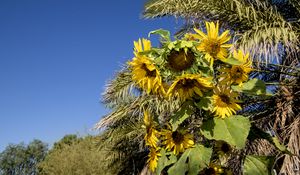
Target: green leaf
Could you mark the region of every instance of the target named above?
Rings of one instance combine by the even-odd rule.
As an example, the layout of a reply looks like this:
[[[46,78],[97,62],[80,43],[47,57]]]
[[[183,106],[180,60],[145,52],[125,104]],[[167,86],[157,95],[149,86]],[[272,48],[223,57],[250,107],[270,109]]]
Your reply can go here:
[[[156,64],[162,64],[164,60],[163,59],[160,55],[159,57],[156,57],[154,61]]]
[[[181,40],[180,45],[181,48],[185,48],[190,47],[188,48],[193,47],[193,42],[189,41],[187,41]]]
[[[165,167],[170,165],[176,162],[177,160],[176,156],[171,152],[168,152],[168,153],[163,149],[162,148],[160,152],[161,156],[162,157],[159,157],[157,166],[156,170],[156,174],[160,175],[162,171]]]
[[[181,123],[189,117],[192,113],[192,112],[187,103],[186,102],[176,114],[175,112],[175,115],[171,117],[170,122],[170,123],[172,126],[172,130],[175,131],[176,131],[176,130]]]
[[[171,41],[170,36],[170,32],[167,30],[162,29],[158,29],[158,30],[151,31],[148,35],[149,38],[151,34],[157,34],[161,36],[162,41],[169,42]]]
[[[170,42],[167,46],[169,50],[173,50],[171,49],[175,48],[175,44],[178,42],[176,41],[172,42]]]
[[[229,57],[229,58],[222,60],[221,61],[228,64],[233,65],[241,65],[244,63],[238,60],[233,57]]]
[[[202,145],[197,145],[193,148],[187,149],[182,155],[178,161],[168,170],[168,174],[171,175],[185,175],[186,173],[189,175],[197,175],[202,169],[206,168],[210,161],[212,153],[212,149],[211,148],[207,148]]]
[[[272,137],[269,133],[265,132],[259,128],[253,125],[254,126],[251,126],[250,132],[248,138],[250,140],[254,140],[258,138],[265,139],[269,141],[269,143],[271,143],[277,149],[283,153],[291,155],[293,155],[285,146],[281,144],[277,137]]]
[[[270,175],[273,173],[271,173],[274,162],[274,157],[270,156],[261,156],[247,155],[245,159],[243,171],[243,175]]]
[[[275,147],[279,150],[283,152],[291,155],[292,154],[285,146],[280,143],[277,137],[272,137],[272,142],[270,143],[274,144]]]
[[[204,97],[202,98],[201,98],[200,102],[196,103],[196,106],[200,109],[207,110],[211,110],[212,108],[212,102],[210,97]]]
[[[218,118],[216,117],[205,122],[203,124],[201,128],[201,132],[205,137],[209,139],[222,140],[240,149],[241,149],[245,146],[246,140],[250,130],[250,123],[249,119],[240,115],[233,115],[229,117],[224,119]]]
[[[240,86],[236,85],[238,86],[232,86],[232,89],[238,92],[242,92],[246,93],[259,95],[264,94],[266,94],[266,87],[265,82],[256,78],[249,80],[248,82],[244,83]]]

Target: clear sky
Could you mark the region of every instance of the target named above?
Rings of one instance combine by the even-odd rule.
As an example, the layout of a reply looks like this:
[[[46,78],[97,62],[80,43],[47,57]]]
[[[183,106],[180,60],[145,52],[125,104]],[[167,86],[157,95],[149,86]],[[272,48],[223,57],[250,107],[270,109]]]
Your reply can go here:
[[[160,28],[168,29],[174,32],[180,25],[173,19],[146,20],[141,18],[144,0],[122,0],[112,1],[90,0],[0,0],[0,120],[0,151],[2,151],[8,143],[19,143],[23,141],[27,143],[35,138],[51,144],[67,134],[77,133],[81,135],[88,133],[93,126],[107,111],[100,103],[100,95],[103,91],[105,82],[110,79],[119,68],[121,64],[132,58],[133,41],[141,37],[146,37],[149,31]]]

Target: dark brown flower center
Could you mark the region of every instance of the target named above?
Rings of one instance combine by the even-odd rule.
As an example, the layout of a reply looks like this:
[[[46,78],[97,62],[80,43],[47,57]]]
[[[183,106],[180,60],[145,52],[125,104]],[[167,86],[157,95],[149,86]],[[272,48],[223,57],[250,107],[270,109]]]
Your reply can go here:
[[[197,84],[198,82],[194,79],[189,79],[183,78],[185,79],[180,80],[178,83],[179,88],[188,89],[194,88]]]
[[[232,75],[231,75],[233,79],[237,79],[242,77],[241,76],[244,74],[244,70],[240,67],[236,67],[232,68],[235,70],[232,71]]]
[[[156,77],[156,70],[155,69],[151,71],[151,70],[148,69],[146,64],[143,64],[141,67],[142,69],[146,71],[146,76],[149,77]]]
[[[225,153],[227,153],[231,150],[230,146],[226,143],[222,143],[221,147],[221,151]]]
[[[179,144],[183,142],[184,138],[184,135],[181,133],[177,131],[176,131],[172,133],[172,138],[175,143],[175,144]]]
[[[216,170],[215,172],[214,168],[210,167],[208,168],[206,168],[204,174],[207,175],[215,175],[216,174]]]
[[[235,72],[240,74],[244,73],[243,69],[240,67],[236,67],[236,68]]]
[[[168,56],[167,61],[170,68],[175,71],[180,71],[185,70],[191,67],[193,64],[195,60],[195,58],[194,54],[190,51],[189,50],[186,52],[182,49],[178,51],[172,50],[171,52]]]
[[[212,56],[216,56],[217,54],[220,50],[220,43],[216,41],[210,41],[206,47],[206,51],[212,55]]]
[[[230,104],[230,97],[227,96],[229,95],[223,94],[219,95],[219,96],[222,102],[227,103],[225,104]]]

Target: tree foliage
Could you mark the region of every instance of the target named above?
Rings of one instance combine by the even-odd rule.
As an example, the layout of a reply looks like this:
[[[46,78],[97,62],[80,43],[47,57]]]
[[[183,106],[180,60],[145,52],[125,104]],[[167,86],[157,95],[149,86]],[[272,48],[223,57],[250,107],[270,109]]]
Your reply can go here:
[[[69,135],[65,135],[62,139],[57,142],[54,143],[52,150],[60,150],[64,148],[66,146],[71,146],[72,144],[79,143],[82,139],[83,138],[78,138],[78,136],[74,134],[67,134]]]
[[[40,174],[45,175],[84,175],[97,174],[101,174],[105,175],[106,174],[103,170],[103,163],[102,154],[96,150],[94,142],[95,138],[91,136],[88,136],[83,138],[79,138],[75,135],[67,135],[55,144],[51,151],[46,157],[44,161],[40,162],[38,166],[40,171]]]
[[[34,140],[27,145],[23,144],[25,143],[15,144],[11,144],[7,146],[5,150],[1,153],[0,154],[0,174],[11,175],[34,175],[38,174],[38,170],[37,165],[39,162],[43,161],[47,153],[48,148],[46,144],[39,140]]]

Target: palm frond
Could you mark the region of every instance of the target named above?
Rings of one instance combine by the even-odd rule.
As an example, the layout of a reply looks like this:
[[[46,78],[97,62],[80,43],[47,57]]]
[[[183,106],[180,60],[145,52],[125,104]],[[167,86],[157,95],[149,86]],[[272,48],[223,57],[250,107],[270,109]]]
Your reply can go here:
[[[106,84],[106,88],[103,94],[102,95],[102,103],[106,105],[107,107],[112,108],[116,107],[119,104],[130,103],[135,97],[135,96],[134,92],[138,92],[137,91],[134,87],[134,83],[132,81],[131,76],[132,76],[129,70],[128,71],[128,67],[124,66],[121,71],[118,72],[114,78],[107,83]]]
[[[120,124],[112,128],[108,128],[98,139],[96,143],[98,149],[102,154],[105,159],[104,160],[106,169],[113,174],[136,174],[136,172],[141,171],[145,164],[146,160],[145,161],[146,154],[143,145],[143,135],[144,131],[141,127],[142,123],[137,121],[133,122],[128,120],[120,126]],[[132,161],[137,162],[133,167]]]
[[[130,118],[134,119],[135,120],[141,120],[143,117],[143,113],[144,109],[148,109],[150,111],[154,114],[161,117],[161,119],[166,119],[166,118],[162,116],[165,116],[172,113],[177,110],[180,106],[182,102],[178,99],[169,99],[161,98],[155,95],[142,94],[134,99],[131,103],[121,104],[110,113],[102,118],[95,126],[95,129],[100,129],[111,126],[118,122],[125,120],[130,120]]]
[[[251,29],[242,33],[237,32],[236,34],[237,38],[235,42],[235,47],[245,50],[249,50],[252,55],[254,61],[270,63],[274,62],[274,57],[278,61],[283,51],[283,47],[284,47],[291,52],[295,52],[297,46],[296,42],[297,42],[296,36],[289,25],[290,24],[279,23],[275,25],[275,21],[273,24],[263,24],[259,26],[255,26]]]
[[[145,4],[145,8],[144,17],[148,18],[152,18],[166,16],[166,15],[171,16],[192,18],[190,17],[196,16],[197,12],[197,8],[202,5],[206,5],[200,0],[154,0],[150,0]]]
[[[269,3],[262,1],[257,1],[249,2],[241,0],[162,0],[158,1],[154,0],[148,2],[145,6],[145,10],[144,15],[147,18],[152,18],[164,16],[168,15],[170,16],[181,17],[185,19],[192,19],[193,21],[202,20],[218,20],[223,23],[227,23],[229,27],[240,31],[247,30],[252,28],[253,24],[262,24],[266,22],[271,23],[275,21],[280,22],[284,21],[282,17],[276,10],[274,7],[269,5]]]
[[[300,142],[299,144],[300,136],[299,128],[300,122],[300,115],[298,115],[294,121],[290,125],[284,134],[285,135],[288,142],[287,146],[290,151],[297,156],[292,156],[286,155],[284,156],[283,165],[281,169],[280,173],[287,174],[293,174],[300,170],[300,165]]]
[[[289,3],[296,9],[298,13],[296,14],[299,14],[300,12],[300,2],[297,0],[288,0]],[[299,17],[299,16],[298,15],[298,17]]]
[[[188,20],[193,24],[206,20],[218,20],[222,23],[224,27],[231,28],[234,32],[234,36],[236,47],[240,47],[244,49],[251,50],[252,55],[255,59],[260,60],[264,59],[265,62],[271,62],[274,58],[278,58],[283,48],[291,52],[295,52],[297,45],[297,35],[291,24],[287,22],[281,14],[277,11],[277,7],[267,2],[268,1],[246,0],[163,0],[159,1],[156,0],[150,1],[145,5],[145,11],[144,16],[147,18],[154,18],[168,15],[170,16],[181,17]]]

